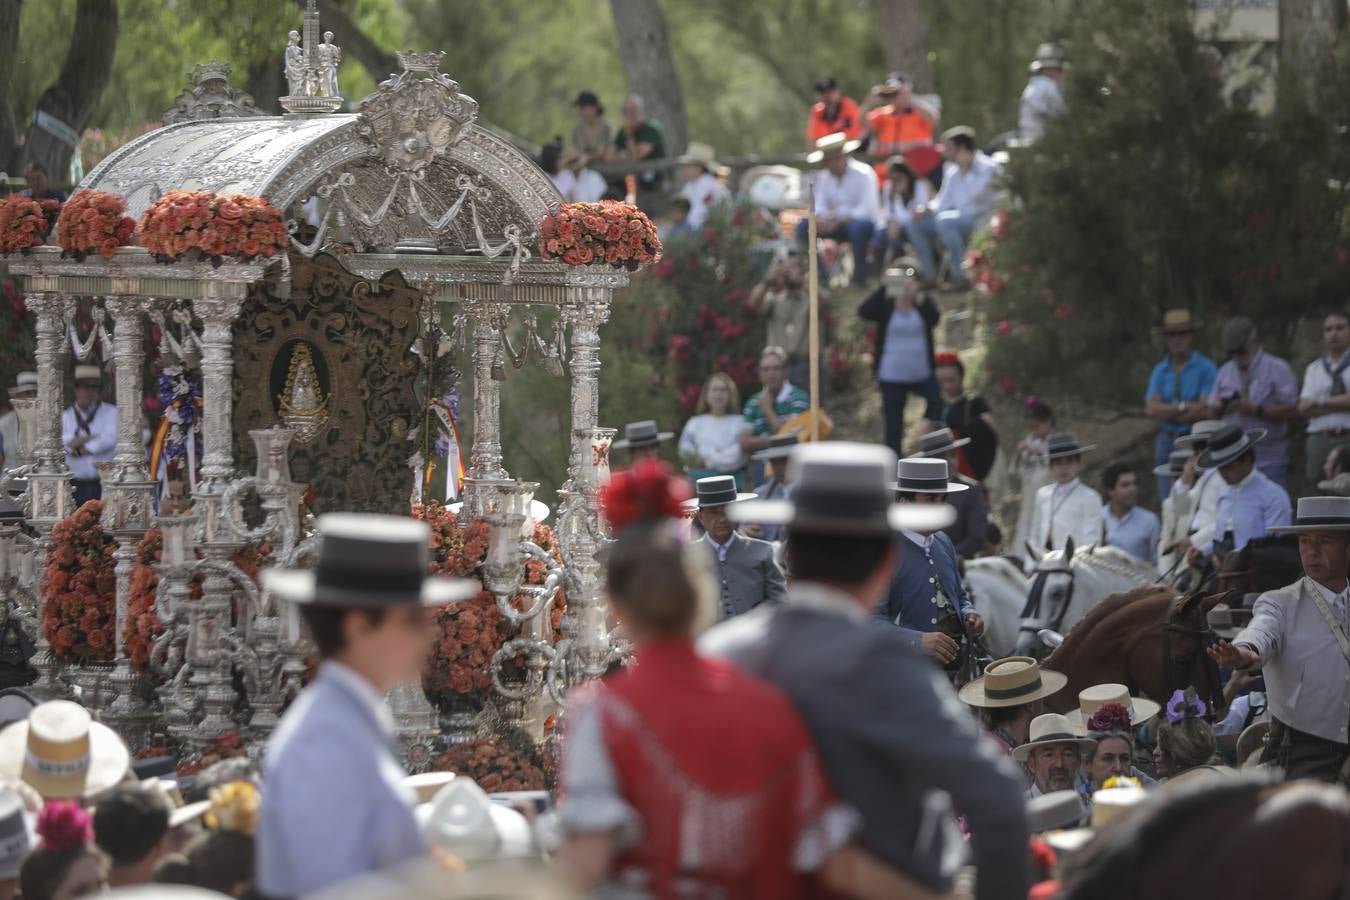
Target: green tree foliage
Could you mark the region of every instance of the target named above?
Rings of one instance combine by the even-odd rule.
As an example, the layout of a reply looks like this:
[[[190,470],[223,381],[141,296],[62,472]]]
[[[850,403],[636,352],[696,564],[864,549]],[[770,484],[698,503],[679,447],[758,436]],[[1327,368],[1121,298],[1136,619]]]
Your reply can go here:
[[[1342,118],[1321,117],[1291,102],[1270,120],[1224,103],[1212,58],[1192,30],[1187,16],[1166,0],[1113,0],[1101,3],[1076,27],[1070,51],[1075,66],[1064,84],[1070,113],[1053,124],[1041,144],[1013,155],[1009,183],[1017,202],[972,256],[995,326],[989,349],[989,370],[1006,388],[1137,406],[1147,370],[1162,353],[1150,330],[1168,308],[1188,308],[1207,325],[1197,346],[1210,350],[1224,319],[1239,312],[1255,319],[1275,352],[1286,352],[1299,318],[1343,302],[1350,255],[1345,217],[1350,168]],[[1350,110],[1342,74],[1340,102],[1325,109]]]

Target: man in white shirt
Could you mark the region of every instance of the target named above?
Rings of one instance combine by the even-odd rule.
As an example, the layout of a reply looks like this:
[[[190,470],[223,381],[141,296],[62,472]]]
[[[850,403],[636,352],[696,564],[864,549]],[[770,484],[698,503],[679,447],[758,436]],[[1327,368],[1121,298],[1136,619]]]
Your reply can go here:
[[[570,157],[564,162],[564,167],[554,179],[555,184],[568,202],[580,202],[595,203],[601,200],[608,188],[603,176],[591,169],[585,167],[586,156],[578,151],[573,150]]]
[[[959,287],[967,284],[961,269],[966,245],[973,232],[983,224],[995,210],[1001,167],[977,148],[974,130],[959,125],[943,134],[944,152],[948,160],[944,166],[943,184],[931,203],[917,209],[910,237],[926,282],[936,282],[937,266],[934,243],[939,241],[947,258],[952,282]]]
[[[698,229],[702,227],[712,207],[728,199],[729,191],[717,178],[715,174],[718,166],[711,145],[691,141],[685,154],[677,160],[683,165],[682,173],[684,184],[679,194],[689,200],[690,208],[687,220],[691,228]]]
[[[1311,497],[1300,499],[1296,524],[1270,530],[1297,533],[1305,577],[1285,588],[1265,593],[1256,601],[1252,622],[1229,642],[1220,639],[1208,652],[1221,666],[1242,669],[1261,666],[1273,726],[1260,762],[1282,768],[1287,779],[1312,778],[1335,783],[1350,757],[1350,641],[1347,637],[1347,569],[1350,565],[1350,499],[1339,497]]]
[[[101,499],[101,484],[95,463],[114,459],[117,439],[117,407],[101,402],[102,384],[102,371],[97,365],[77,365],[75,371],[75,404],[64,411],[62,418],[62,441],[67,453],[67,465],[71,472],[75,503],[79,506],[91,499]]]
[[[853,280],[856,285],[865,282],[867,251],[879,213],[879,188],[876,173],[871,167],[850,157],[862,142],[847,139],[843,132],[824,136],[816,142],[817,149],[806,157],[809,164],[822,163],[822,170],[813,177],[818,237],[847,240],[852,248],[854,261]],[[797,237],[805,245],[808,233],[808,221],[804,219],[798,223]]]
[[[1031,540],[1036,551],[1065,549],[1070,537],[1078,548],[1101,543],[1103,538],[1102,499],[1094,490],[1082,484],[1079,477],[1082,467],[1082,455],[1096,445],[1081,445],[1073,432],[1051,434],[1047,440],[1046,454],[1053,482],[1038,489],[1031,530]]]
[[[1305,371],[1298,407],[1299,414],[1308,419],[1305,470],[1308,480],[1315,482],[1320,478],[1327,458],[1333,448],[1350,445],[1350,361],[1350,316],[1342,312],[1332,312],[1325,317],[1323,328],[1324,355],[1310,363]]]
[[[1066,108],[1060,84],[1067,66],[1062,50],[1054,44],[1046,43],[1039,46],[1035,60],[1029,66],[1031,76],[1020,98],[1018,124],[1019,136],[1023,144],[1032,144],[1043,136],[1048,120],[1063,114]]]
[[[28,462],[20,456],[19,418],[17,411],[12,408],[0,416],[0,469],[17,467]],[[37,373],[30,371],[24,371],[17,374],[15,386],[9,390],[9,395],[12,400],[26,400],[36,396],[37,388]]]

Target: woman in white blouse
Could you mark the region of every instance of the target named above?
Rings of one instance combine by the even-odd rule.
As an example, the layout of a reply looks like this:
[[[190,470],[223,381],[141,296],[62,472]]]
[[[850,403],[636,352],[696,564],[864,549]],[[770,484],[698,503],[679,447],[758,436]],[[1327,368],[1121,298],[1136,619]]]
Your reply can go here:
[[[915,210],[927,204],[932,199],[932,190],[928,180],[918,178],[902,157],[896,155],[888,162],[888,176],[881,196],[881,216],[873,240],[873,249],[888,260],[906,256],[905,244],[908,239],[908,231],[913,225]]]
[[[719,372],[709,377],[702,389],[695,415],[686,423],[679,441],[679,454],[689,478],[694,479],[715,475],[735,475],[739,489],[746,460],[745,452],[741,447],[740,436],[751,428],[742,416],[738,390],[733,380],[726,374]]]

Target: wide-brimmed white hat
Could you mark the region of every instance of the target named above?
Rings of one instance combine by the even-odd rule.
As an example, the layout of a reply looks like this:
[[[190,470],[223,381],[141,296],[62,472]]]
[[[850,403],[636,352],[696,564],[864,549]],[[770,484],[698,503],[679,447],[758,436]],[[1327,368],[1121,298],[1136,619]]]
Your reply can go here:
[[[24,371],[17,373],[14,386],[7,391],[12,398],[24,394],[37,392],[38,387],[38,377],[36,372],[32,371]]]
[[[477,580],[427,576],[430,530],[426,523],[409,518],[361,513],[334,513],[320,516],[316,524],[321,540],[317,567],[312,570],[273,568],[262,572],[264,587],[281,599],[300,604],[346,608],[374,609],[402,605],[437,606],[474,597],[482,590]]]
[[[1267,530],[1272,533],[1293,533],[1319,531],[1337,531],[1350,530],[1350,498],[1337,496],[1300,497],[1297,506],[1297,515],[1293,524],[1285,526],[1270,526]]]
[[[961,687],[958,697],[968,705],[981,708],[1003,708],[1021,705],[1056,694],[1067,684],[1067,676],[1061,673],[1040,668],[1038,661],[1031,657],[1013,656],[993,661],[986,666],[983,675]]]
[[[826,159],[853,154],[862,144],[861,140],[850,140],[844,132],[836,132],[819,138],[815,143],[815,149],[806,155],[806,162],[814,165]]]
[[[71,701],[53,700],[35,706],[26,720],[14,723],[0,732],[0,778],[23,780],[46,799],[87,798],[113,787],[125,777],[130,767],[130,753],[122,739],[108,727],[94,721],[86,709]]]
[[[677,158],[677,162],[681,164],[691,164],[700,165],[708,171],[715,171],[718,167],[713,148],[709,144],[698,142],[690,142],[684,154]]]
[[[73,380],[76,385],[86,384],[93,385],[101,385],[103,377],[102,369],[97,365],[86,364],[76,365],[73,374]]]
[[[1109,704],[1115,704],[1124,708],[1129,717],[1130,726],[1136,727],[1155,717],[1161,709],[1159,704],[1146,698],[1131,696],[1126,685],[1109,683],[1090,686],[1079,692],[1079,707],[1066,713],[1065,717],[1069,722],[1074,733],[1081,736],[1088,734],[1087,723],[1098,710]]]
[[[416,813],[424,838],[429,846],[440,848],[467,862],[495,859],[527,857],[536,853],[533,832],[527,819],[517,811],[495,802],[470,778],[458,777],[442,787],[431,801],[418,807]]]
[[[1046,713],[1033,719],[1030,725],[1028,742],[1013,749],[1012,754],[1019,762],[1025,763],[1030,753],[1038,747],[1069,743],[1077,746],[1080,751],[1084,752],[1095,748],[1096,741],[1080,737],[1073,732],[1069,720],[1063,715],[1055,713]]]

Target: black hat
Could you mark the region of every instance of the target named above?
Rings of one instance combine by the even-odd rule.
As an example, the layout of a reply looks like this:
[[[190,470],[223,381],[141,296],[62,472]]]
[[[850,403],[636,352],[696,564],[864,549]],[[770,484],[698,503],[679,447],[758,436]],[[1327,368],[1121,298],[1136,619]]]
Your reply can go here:
[[[750,500],[727,510],[732,521],[787,526],[792,532],[834,536],[885,536],[904,529],[931,532],[947,527],[955,520],[955,511],[947,505],[900,504],[893,501],[891,473],[895,471],[896,459],[894,452],[884,446],[847,442],[810,443],[800,445],[791,458],[790,480],[797,486],[792,499]]]
[[[685,508],[702,509],[722,506],[757,498],[756,494],[737,491],[735,477],[728,474],[701,478],[695,482],[696,497],[684,502]]]
[[[1250,449],[1266,435],[1266,430],[1258,428],[1245,431],[1237,425],[1228,423],[1210,435],[1207,448],[1197,459],[1197,464],[1204,468],[1214,468],[1222,466],[1237,459]]]
[[[838,88],[837,81],[832,77],[827,76],[817,79],[814,85],[814,90],[818,93],[820,93]]]
[[[1096,445],[1081,445],[1075,433],[1071,432],[1060,432],[1051,434],[1047,439],[1046,459],[1050,460],[1061,458],[1079,456],[1089,450],[1094,449]]]
[[[645,420],[625,425],[624,432],[625,436],[622,440],[616,441],[612,444],[612,449],[635,449],[652,446],[670,439],[674,436],[673,432],[659,432],[655,420]]]
[[[764,461],[789,457],[800,442],[797,432],[791,433],[771,436],[767,447],[752,454],[751,458],[755,460]]]
[[[588,90],[583,90],[578,95],[573,105],[576,107],[594,106],[599,114],[603,115],[604,110],[596,93]]]
[[[263,571],[263,585],[282,599],[301,604],[332,607],[370,609],[401,605],[440,605],[474,597],[481,589],[477,580],[427,576],[429,528],[424,522],[402,517],[356,513],[336,513],[320,516],[316,525],[321,538],[318,565],[312,570],[274,568]]]

